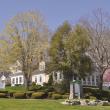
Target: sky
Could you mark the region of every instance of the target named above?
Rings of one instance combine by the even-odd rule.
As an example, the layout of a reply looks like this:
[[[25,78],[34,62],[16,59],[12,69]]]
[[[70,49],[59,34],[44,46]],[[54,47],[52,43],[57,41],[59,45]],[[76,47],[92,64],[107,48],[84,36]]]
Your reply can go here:
[[[40,11],[40,12],[44,17],[46,22],[51,30],[53,31],[66,20],[73,24],[77,23],[80,18],[89,14],[90,13],[92,13],[92,11],[98,9],[96,8],[101,8],[105,11],[109,12],[110,14],[110,0],[0,0],[0,32],[4,29],[7,22],[9,22],[10,19],[19,13],[24,12],[31,10],[35,10]]]

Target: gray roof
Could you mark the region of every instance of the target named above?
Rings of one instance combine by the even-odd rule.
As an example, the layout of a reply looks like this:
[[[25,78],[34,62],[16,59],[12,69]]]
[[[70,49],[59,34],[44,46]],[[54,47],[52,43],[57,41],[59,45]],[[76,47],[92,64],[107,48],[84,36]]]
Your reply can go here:
[[[33,70],[32,75],[43,74],[45,73],[45,71],[41,71],[38,69],[34,71]],[[14,76],[23,75],[23,73],[21,72],[20,72],[13,74],[11,72],[10,76]]]
[[[17,72],[19,73],[11,74],[10,75],[10,76],[14,76],[23,75],[22,72]]]
[[[3,75],[7,78],[9,78],[9,77],[11,73],[9,72],[0,72],[0,79]]]
[[[31,74],[33,75],[42,74],[46,72],[43,70],[44,71],[36,70]]]

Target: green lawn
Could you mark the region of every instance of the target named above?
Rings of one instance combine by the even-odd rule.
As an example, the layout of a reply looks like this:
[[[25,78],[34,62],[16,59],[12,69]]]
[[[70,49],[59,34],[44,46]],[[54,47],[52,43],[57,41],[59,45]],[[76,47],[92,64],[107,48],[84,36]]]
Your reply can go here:
[[[7,87],[3,90],[10,92],[25,92],[26,90],[24,86],[15,86],[11,87],[9,86],[5,86]],[[1,91],[2,91],[2,90],[1,89]]]
[[[88,106],[90,107],[82,106],[84,107],[80,106],[68,106],[60,104],[60,101],[54,100],[27,100],[23,99],[25,100],[21,99],[23,100],[18,99],[20,100],[12,99],[0,99],[0,110],[110,110],[110,107],[103,107],[99,106],[95,107],[94,106],[92,107]]]

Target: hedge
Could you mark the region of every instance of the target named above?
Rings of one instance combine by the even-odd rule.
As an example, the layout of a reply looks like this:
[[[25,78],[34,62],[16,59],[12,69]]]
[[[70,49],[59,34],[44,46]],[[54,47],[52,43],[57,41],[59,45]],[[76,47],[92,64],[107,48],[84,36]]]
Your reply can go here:
[[[1,90],[0,89],[0,93],[6,93],[7,95],[8,91],[2,90]]]
[[[88,87],[84,87],[83,90],[84,94],[84,98],[90,98],[90,96],[93,96],[100,100],[110,100],[110,91],[100,90],[96,88]]]
[[[55,92],[48,92],[48,98],[52,98],[52,94]]]
[[[33,92],[31,98],[36,99],[40,99],[45,98],[46,95],[45,92],[35,92],[34,94]]]
[[[69,97],[69,95],[62,95],[63,100],[64,99],[68,99]]]
[[[60,94],[52,94],[52,99],[62,99],[62,95]]]
[[[28,91],[27,90],[26,95],[27,98],[31,98],[33,92],[34,94],[34,91],[33,91]]]
[[[0,93],[0,98],[7,98],[7,94],[5,93]]]
[[[21,93],[23,92],[19,93],[15,93],[14,92],[13,97],[18,99],[22,99],[26,98],[26,93]]]

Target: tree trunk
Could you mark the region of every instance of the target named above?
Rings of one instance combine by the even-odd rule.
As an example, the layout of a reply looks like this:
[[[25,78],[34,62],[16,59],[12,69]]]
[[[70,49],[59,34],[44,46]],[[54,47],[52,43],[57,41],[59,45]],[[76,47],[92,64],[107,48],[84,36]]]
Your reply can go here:
[[[102,90],[103,88],[103,74],[101,74],[99,78],[100,78],[99,81],[99,89]]]
[[[26,90],[29,90],[30,80],[31,79],[26,76],[24,76],[24,85]]]
[[[27,89],[27,80],[25,76],[24,77],[24,84],[26,91]]]

